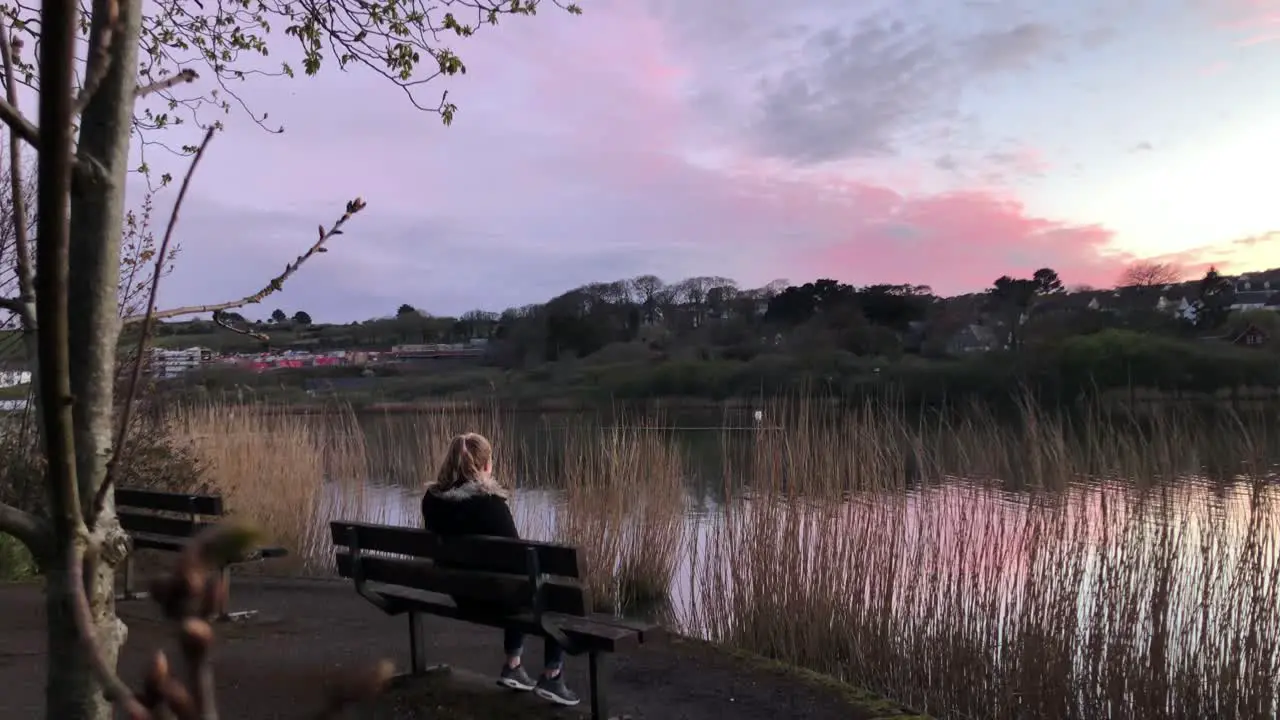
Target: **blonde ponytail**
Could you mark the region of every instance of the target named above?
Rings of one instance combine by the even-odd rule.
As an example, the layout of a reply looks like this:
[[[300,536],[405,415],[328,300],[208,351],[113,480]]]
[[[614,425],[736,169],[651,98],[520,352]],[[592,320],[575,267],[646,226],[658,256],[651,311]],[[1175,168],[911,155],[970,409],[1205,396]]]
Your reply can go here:
[[[506,495],[501,489],[484,471],[492,463],[493,452],[491,443],[484,437],[476,433],[466,433],[456,436],[452,441],[435,479],[429,488],[439,492],[446,492],[470,482],[481,485],[494,494]]]

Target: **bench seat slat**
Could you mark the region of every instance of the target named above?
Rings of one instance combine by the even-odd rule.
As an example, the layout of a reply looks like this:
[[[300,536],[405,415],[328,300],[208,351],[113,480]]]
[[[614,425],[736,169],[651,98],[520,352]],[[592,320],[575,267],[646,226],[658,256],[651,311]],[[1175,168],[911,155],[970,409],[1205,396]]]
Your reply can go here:
[[[188,518],[176,518],[138,512],[123,508],[118,511],[118,515],[122,528],[127,532],[147,535],[186,538],[193,536],[210,525],[209,523],[195,522]]]
[[[432,592],[374,582],[369,582],[366,589],[387,599],[398,612],[421,612],[442,617],[493,627],[514,629],[531,635],[545,636],[545,632],[530,611],[506,616],[467,611],[460,607],[448,596]],[[574,616],[557,613],[545,613],[544,617],[563,632],[582,652],[616,652],[637,646],[644,642],[644,635],[632,629],[620,627],[610,622],[606,616]]]
[[[425,560],[361,555],[361,564],[365,580],[467,598],[485,602],[529,609],[532,601],[532,586],[526,576],[447,568]],[[548,579],[543,583],[544,611],[582,616],[589,612],[585,590],[576,581]],[[337,569],[341,577],[350,578],[353,574],[354,565],[351,554],[343,549],[336,553]]]
[[[187,538],[177,538],[169,536],[165,536],[130,533],[130,541],[135,549],[148,549],[168,551],[180,551],[186,546]]]
[[[183,550],[188,542],[188,538],[140,533],[130,533],[130,539],[135,549],[147,549],[179,552]],[[285,557],[289,554],[287,549],[282,547],[266,547],[254,549],[242,560],[246,562]]]
[[[621,617],[600,613],[596,613],[586,616],[594,623],[614,626],[630,632],[637,633],[640,644],[652,644],[664,642],[668,636],[667,630],[658,624],[648,621]]]
[[[443,565],[452,564],[480,571],[515,574],[525,574],[528,570],[528,549],[533,548],[538,558],[539,570],[545,574],[575,579],[582,577],[576,548],[564,545],[509,538],[474,536],[445,538],[422,529],[346,521],[334,521],[330,523],[332,541],[335,546],[346,547],[349,541],[349,528],[354,529],[362,552],[381,552],[433,560]]]
[[[118,507],[157,511],[188,512],[200,515],[219,516],[225,514],[221,496],[202,495],[119,488],[115,492],[115,500]]]

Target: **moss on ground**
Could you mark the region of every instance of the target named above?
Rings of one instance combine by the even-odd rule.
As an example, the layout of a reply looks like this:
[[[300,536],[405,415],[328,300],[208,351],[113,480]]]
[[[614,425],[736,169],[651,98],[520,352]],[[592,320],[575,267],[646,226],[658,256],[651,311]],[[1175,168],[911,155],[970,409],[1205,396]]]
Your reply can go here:
[[[549,720],[577,714],[579,709],[567,710],[550,705],[528,693],[517,693],[494,686],[492,679],[452,667],[449,671],[431,675],[394,686],[364,712],[357,712],[352,716],[380,720],[508,720],[514,716],[531,720]]]
[[[590,714],[586,702],[573,710],[551,706],[529,694],[515,693],[496,687],[490,678],[466,670],[452,668],[448,671],[394,686],[359,716],[379,720],[502,720],[517,716],[534,720],[551,720]],[[828,676],[791,666],[753,654],[725,648],[699,640],[672,637],[673,650],[723,656],[747,669],[776,676],[780,683],[798,683],[830,693],[850,706],[850,717],[862,720],[932,720],[929,716],[913,712],[900,704]]]
[[[695,647],[704,652],[724,654],[747,667],[777,675],[788,680],[805,684],[832,692],[849,704],[855,713],[870,720],[932,720],[931,716],[915,712],[892,700],[865,689],[843,682],[836,678],[755,654],[701,640],[681,637],[672,639],[673,644]]]

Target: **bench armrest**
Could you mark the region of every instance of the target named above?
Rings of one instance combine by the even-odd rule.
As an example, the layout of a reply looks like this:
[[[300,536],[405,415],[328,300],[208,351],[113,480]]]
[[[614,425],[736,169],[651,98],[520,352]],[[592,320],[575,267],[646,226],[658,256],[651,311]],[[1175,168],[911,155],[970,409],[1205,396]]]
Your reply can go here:
[[[283,547],[267,547],[257,549],[253,554],[254,559],[268,559],[284,557],[289,555],[288,549]]]

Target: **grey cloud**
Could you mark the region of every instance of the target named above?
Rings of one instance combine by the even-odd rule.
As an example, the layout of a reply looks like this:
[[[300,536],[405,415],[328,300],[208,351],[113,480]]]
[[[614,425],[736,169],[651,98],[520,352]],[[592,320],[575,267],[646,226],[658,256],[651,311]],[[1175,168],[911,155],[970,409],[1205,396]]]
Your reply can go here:
[[[805,48],[810,61],[758,82],[758,117],[752,129],[764,151],[803,162],[818,162],[848,155],[881,155],[891,151],[899,131],[928,114],[945,113],[954,97],[945,81],[950,74],[948,59],[927,31],[885,18],[863,21],[849,31],[830,27],[810,37]]]
[[[1030,60],[1049,50],[1057,36],[1054,30],[1046,25],[1028,22],[1004,30],[982,33],[973,37],[967,44],[969,58],[975,71],[987,73],[1004,71],[1023,68]]]
[[[1019,13],[976,13],[937,3],[937,19],[920,14],[907,20],[899,9],[870,13],[821,0],[801,1],[789,15],[774,7],[746,13],[694,0],[677,13],[661,2],[663,18],[686,45],[695,41],[701,64],[715,68],[695,81],[694,106],[719,126],[744,133],[764,154],[808,164],[857,156],[891,155],[903,142],[927,140],[940,124],[964,124],[959,101],[974,80],[994,73],[1015,72],[1056,46],[1061,37],[1050,24],[1022,19]],[[754,17],[754,27],[745,27],[740,17]],[[727,14],[740,20],[728,23]]]

